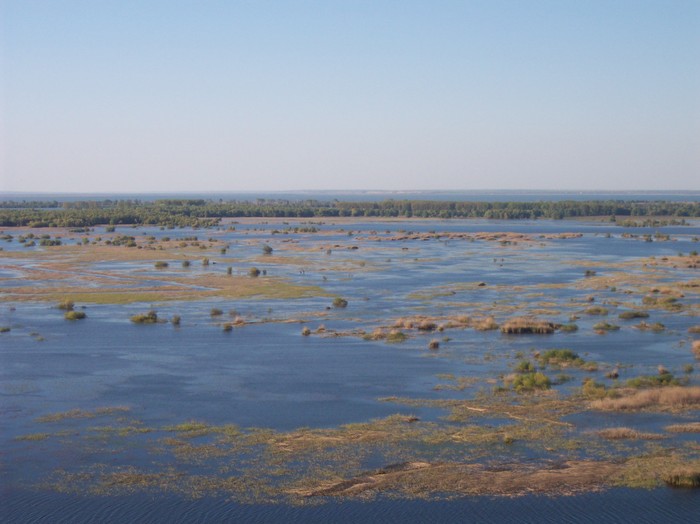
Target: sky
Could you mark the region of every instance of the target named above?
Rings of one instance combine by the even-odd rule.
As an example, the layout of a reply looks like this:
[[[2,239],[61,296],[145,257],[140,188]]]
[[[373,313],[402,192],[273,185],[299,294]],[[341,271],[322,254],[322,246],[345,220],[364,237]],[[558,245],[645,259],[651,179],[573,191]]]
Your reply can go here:
[[[367,0],[211,1],[149,0],[0,0],[0,191],[51,192],[159,192],[333,190],[462,190],[485,189],[625,190],[700,190],[700,0],[511,0],[457,1]]]

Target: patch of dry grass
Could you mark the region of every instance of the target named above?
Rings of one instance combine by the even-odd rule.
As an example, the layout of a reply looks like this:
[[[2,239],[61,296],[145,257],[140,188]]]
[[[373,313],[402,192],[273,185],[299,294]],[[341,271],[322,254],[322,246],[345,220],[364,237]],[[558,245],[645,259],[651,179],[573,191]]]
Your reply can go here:
[[[639,410],[646,409],[676,410],[693,408],[700,405],[700,386],[690,387],[671,386],[664,388],[643,390],[618,398],[605,398],[592,401],[589,406],[594,410],[613,411]]]
[[[619,427],[615,428],[608,428],[598,431],[596,434],[602,438],[612,440],[656,440],[664,438],[663,435],[652,433],[648,433],[640,432],[631,428],[625,427]]]
[[[501,332],[507,334],[553,334],[558,327],[558,324],[551,322],[537,319],[530,317],[518,317],[509,320],[500,326]]]

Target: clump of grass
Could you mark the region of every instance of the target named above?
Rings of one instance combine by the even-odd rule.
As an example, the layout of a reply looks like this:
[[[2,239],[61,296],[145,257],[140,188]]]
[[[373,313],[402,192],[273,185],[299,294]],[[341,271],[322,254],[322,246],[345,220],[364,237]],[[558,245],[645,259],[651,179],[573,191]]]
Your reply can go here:
[[[158,318],[156,310],[152,310],[146,313],[138,314],[134,315],[130,318],[131,322],[141,324],[149,324],[158,322]]]
[[[439,340],[435,339],[433,339],[429,342],[428,347],[431,350],[438,350],[440,345],[440,344]]]
[[[85,312],[81,311],[76,311],[72,310],[70,311],[66,311],[64,315],[64,318],[71,321],[83,319],[87,318]]]
[[[604,384],[597,382],[590,378],[586,378],[583,382],[581,390],[583,396],[589,399],[603,399],[610,396],[612,392],[609,391]]]
[[[700,470],[685,468],[681,468],[673,471],[664,477],[664,482],[671,487],[684,488],[700,488]]]
[[[575,367],[582,367],[586,362],[576,353],[569,349],[552,349],[546,351],[538,356],[538,362],[543,367],[551,366],[556,368]]]
[[[645,433],[626,427],[619,427],[615,428],[608,428],[598,431],[597,435],[603,438],[611,440],[638,440],[636,439],[654,440],[663,438],[663,436],[655,433]]]
[[[496,330],[500,327],[496,322],[493,316],[489,316],[479,320],[475,320],[472,324],[475,330],[482,331]]]
[[[570,323],[568,324],[564,324],[559,327],[560,331],[568,333],[575,332],[578,330],[578,326],[574,323]]]
[[[627,387],[638,389],[647,388],[673,386],[677,386],[681,383],[669,372],[664,370],[657,375],[648,375],[632,378],[626,381]]]
[[[689,328],[688,329],[688,333],[695,334],[700,334],[700,325],[695,325],[697,326],[692,326]]]
[[[596,332],[601,333],[620,330],[620,326],[606,322],[597,322],[593,327],[593,328]]]
[[[154,267],[157,269],[163,269],[169,267],[169,266],[168,262],[162,261],[157,261],[154,263]]]
[[[233,325],[234,324],[226,322],[228,323],[224,323],[222,327],[224,332],[228,332],[232,331],[233,327]]]
[[[500,326],[501,332],[507,334],[552,334],[560,325],[551,322],[539,320],[528,317],[518,317],[509,320]]]
[[[437,325],[436,323],[428,320],[423,320],[418,324],[417,329],[421,331],[432,331],[436,330],[438,326]]]
[[[220,309],[215,307],[210,309],[210,316],[212,317],[221,316],[223,313],[224,312]]]
[[[348,303],[349,302],[345,299],[341,297],[336,297],[333,301],[332,305],[336,308],[343,308],[347,307]]]
[[[181,264],[183,268],[187,268],[190,267],[191,263],[189,260],[183,260]]]
[[[649,318],[649,313],[642,311],[626,311],[619,314],[618,318],[625,320],[640,318]]]
[[[8,326],[0,326],[0,333],[7,333],[11,331],[11,328]]]
[[[642,331],[651,331],[656,333],[663,332],[666,328],[664,324],[658,322],[650,324],[643,321],[638,324],[634,327]]]
[[[673,409],[692,408],[700,405],[700,386],[691,387],[671,386],[664,388],[658,388],[642,390],[626,396],[617,398],[605,398],[591,402],[590,408],[607,411],[618,411],[635,410],[656,408],[661,409]]]
[[[677,433],[700,433],[700,422],[690,422],[692,423],[676,424],[670,425],[665,427],[665,430],[670,432]]]
[[[697,358],[700,358],[700,340],[696,340],[694,341],[693,341],[691,346],[691,350]]]
[[[36,433],[30,434],[17,436],[14,440],[19,441],[42,441],[48,439],[51,435],[48,433]]]
[[[584,310],[585,313],[589,315],[596,315],[603,316],[608,315],[608,309],[604,307],[600,306],[593,306]]]
[[[56,308],[66,311],[72,311],[74,308],[74,303],[72,300],[66,299],[57,304]]]
[[[301,334],[304,336],[309,336],[311,335],[311,331],[309,327],[305,326],[302,330]]]
[[[540,372],[535,372],[531,373],[518,374],[513,377],[511,384],[512,388],[518,393],[535,391],[536,390],[546,390],[551,388],[551,380],[544,374]]]
[[[260,274],[261,272],[257,267],[253,267],[249,269],[248,274],[249,276],[253,278],[257,278]]]
[[[386,341],[389,342],[393,343],[397,343],[405,341],[407,337],[404,333],[398,330],[391,330],[386,337]]]
[[[515,368],[516,373],[532,373],[536,371],[536,367],[531,361],[527,360],[521,360]]]

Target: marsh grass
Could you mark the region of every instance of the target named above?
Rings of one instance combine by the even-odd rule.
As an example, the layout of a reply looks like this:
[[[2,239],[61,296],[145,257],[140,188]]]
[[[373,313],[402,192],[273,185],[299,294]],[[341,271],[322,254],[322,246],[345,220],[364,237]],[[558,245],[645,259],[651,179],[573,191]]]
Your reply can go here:
[[[92,410],[73,409],[65,412],[60,412],[46,415],[36,418],[37,422],[44,423],[48,423],[57,422],[70,419],[86,419],[125,413],[129,412],[130,408],[123,406],[117,406],[113,407],[103,407]]]
[[[594,315],[603,316],[608,315],[609,312],[607,308],[600,306],[593,306],[584,310],[584,314],[585,313],[589,315]]]
[[[495,330],[499,328],[498,324],[493,316],[489,316],[478,320],[474,320],[472,323],[472,326],[475,330],[480,331],[484,331]]]
[[[154,309],[146,313],[137,314],[130,317],[131,322],[139,324],[153,324],[159,321],[157,313]]]
[[[649,313],[642,311],[626,311],[619,314],[618,318],[625,320],[635,319],[640,318],[649,318]]]
[[[517,318],[511,319],[502,324],[500,328],[502,333],[509,334],[550,334],[555,332],[561,325],[552,322],[540,320],[529,317],[519,317]]]
[[[679,468],[664,476],[664,482],[671,487],[682,488],[700,488],[700,468],[694,469],[687,467],[683,468]]]
[[[87,317],[86,313],[82,311],[78,311],[70,310],[71,311],[66,311],[64,314],[64,319],[72,321],[77,320],[84,319]]]
[[[688,423],[676,424],[669,425],[664,428],[667,431],[674,433],[700,433],[700,422],[692,422]]]
[[[700,404],[700,387],[669,386],[664,388],[657,388],[638,391],[616,398],[606,398],[593,401],[590,405],[592,409],[606,411],[630,411],[646,409],[654,410],[673,411],[687,409],[696,409]]]
[[[610,440],[656,440],[663,439],[665,436],[654,433],[648,433],[640,432],[631,428],[625,427],[617,427],[615,428],[608,428],[595,432],[599,437]]]

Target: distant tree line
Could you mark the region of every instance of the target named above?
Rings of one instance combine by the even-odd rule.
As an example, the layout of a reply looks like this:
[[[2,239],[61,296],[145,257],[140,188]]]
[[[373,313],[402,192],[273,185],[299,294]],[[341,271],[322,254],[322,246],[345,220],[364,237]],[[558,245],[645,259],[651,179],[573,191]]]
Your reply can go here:
[[[545,219],[558,219],[599,216],[616,217],[670,217],[687,218],[700,217],[700,202],[602,200],[598,201],[484,202],[415,200],[358,201],[354,202],[339,201],[325,202],[314,200],[295,201],[272,199],[258,199],[254,201],[215,201],[199,199],[166,199],[149,202],[130,200],[79,201],[71,202],[16,202],[12,201],[0,202],[0,227],[18,226],[41,227],[89,227],[99,225],[155,225],[173,227],[208,227],[218,224],[221,218],[256,217],[304,218],[325,217],[406,217],[429,218]]]

